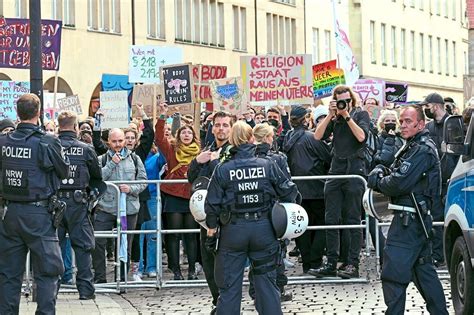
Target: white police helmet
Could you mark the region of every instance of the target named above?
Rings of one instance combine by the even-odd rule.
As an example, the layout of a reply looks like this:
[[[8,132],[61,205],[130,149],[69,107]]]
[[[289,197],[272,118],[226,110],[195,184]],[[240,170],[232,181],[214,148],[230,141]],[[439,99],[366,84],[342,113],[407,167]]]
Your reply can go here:
[[[388,222],[392,220],[393,216],[393,211],[388,209],[389,197],[386,196],[369,188],[364,193],[362,203],[365,210],[368,214],[376,219],[381,222]]]
[[[278,239],[291,239],[296,238],[300,236],[306,231],[308,224],[308,216],[304,208],[299,205],[295,203],[277,203],[273,206],[272,213],[272,224],[275,232]]]
[[[192,195],[189,202],[190,211],[194,218],[197,223],[198,223],[207,230],[208,228],[206,224],[206,215],[204,207],[205,202],[207,194],[207,190],[199,189],[201,190],[196,190]]]

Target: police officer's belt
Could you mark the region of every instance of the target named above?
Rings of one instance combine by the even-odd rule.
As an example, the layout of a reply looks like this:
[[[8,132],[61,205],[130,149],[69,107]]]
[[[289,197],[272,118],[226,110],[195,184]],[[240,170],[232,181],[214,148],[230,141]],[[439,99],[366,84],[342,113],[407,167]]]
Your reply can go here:
[[[403,211],[407,212],[416,213],[416,209],[413,207],[403,206],[389,203],[388,205],[388,209],[390,210]]]
[[[267,211],[269,210],[265,211],[247,212],[232,212],[231,214],[231,218],[234,219],[256,220],[267,218],[270,218],[271,211]]]
[[[37,207],[44,207],[49,206],[49,200],[34,201],[30,202],[14,201],[6,200],[7,204],[10,203],[15,203],[25,205],[33,205]]]
[[[74,194],[86,194],[88,193],[84,190],[62,190],[58,191],[57,195],[59,198],[63,198],[67,199],[75,197],[74,196]]]

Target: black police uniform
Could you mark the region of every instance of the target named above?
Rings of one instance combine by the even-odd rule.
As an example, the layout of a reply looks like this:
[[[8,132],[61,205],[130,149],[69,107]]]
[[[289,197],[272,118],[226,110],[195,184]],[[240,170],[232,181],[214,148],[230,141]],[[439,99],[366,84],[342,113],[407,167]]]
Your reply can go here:
[[[447,314],[445,298],[442,287],[432,262],[430,241],[425,236],[421,222],[417,215],[406,211],[396,211],[389,230],[384,251],[384,262],[381,276],[385,302],[388,307],[386,314],[404,314],[406,289],[410,281],[414,282],[427,304],[427,308],[430,314]],[[429,211],[440,196],[441,182],[440,164],[436,149],[426,129],[407,141],[388,172],[384,170],[383,166],[378,165],[370,174],[368,180],[368,186],[383,193],[391,198],[391,203],[400,206],[415,208],[409,194],[413,193],[420,208],[427,231],[431,231],[432,221]]]
[[[212,302],[214,306],[217,305],[217,301],[219,294],[219,290],[216,284],[214,274],[214,269],[215,255],[207,250],[205,244],[207,234],[207,230],[200,226],[200,245],[202,264],[205,277],[213,298]],[[201,164],[200,164],[193,158],[188,170],[188,180],[191,184],[199,177],[203,176],[209,178],[212,176],[215,168],[221,160],[218,159]],[[219,149],[214,141],[208,149],[212,152],[219,150]],[[221,156],[225,152],[230,143],[227,142],[221,146]]]
[[[91,181],[102,181],[102,175],[97,156],[92,146],[78,140],[76,133],[72,131],[63,131],[58,134],[66,156],[70,159],[70,168],[69,176],[61,181],[60,190],[58,194],[59,198],[67,204],[67,208],[60,226],[58,229],[58,234],[61,245],[66,241],[66,232],[68,232],[72,247],[75,253],[77,268],[76,284],[79,292],[80,298],[84,299],[93,297],[95,290],[93,285],[92,262],[92,258],[91,253],[95,246],[95,241],[93,228],[89,211],[89,199],[90,189],[88,189]]]
[[[64,268],[56,230],[53,225],[52,216],[49,212],[49,198],[57,192],[60,179],[68,176],[69,164],[62,153],[62,149],[59,139],[53,136],[47,135],[35,125],[28,123],[20,123],[15,131],[7,135],[0,136],[1,155],[0,164],[1,175],[0,180],[0,193],[7,210],[4,217],[0,222],[0,314],[18,314],[19,309],[21,286],[27,253],[30,249],[35,282],[37,286],[37,314],[54,314],[58,279],[60,275],[64,272]]]
[[[210,182],[205,206],[207,226],[216,229],[218,216],[220,221],[220,240],[215,263],[215,279],[220,293],[217,306],[217,314],[240,314],[243,275],[246,259],[250,259],[254,275],[254,283],[256,291],[256,309],[261,314],[281,314],[280,293],[276,283],[276,268],[280,247],[275,235],[269,216],[274,203],[277,199],[283,202],[294,202],[297,194],[297,189],[294,183],[287,179],[275,163],[269,160],[255,157],[255,146],[251,144],[244,144],[231,150],[235,153],[229,161],[219,164],[216,168]]]

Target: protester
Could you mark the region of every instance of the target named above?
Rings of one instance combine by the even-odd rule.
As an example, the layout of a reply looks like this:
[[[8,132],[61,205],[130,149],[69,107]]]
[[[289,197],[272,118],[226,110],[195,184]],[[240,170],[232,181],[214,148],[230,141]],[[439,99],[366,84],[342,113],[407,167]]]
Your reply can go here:
[[[13,121],[9,119],[3,119],[1,120],[0,121],[0,133],[3,134],[7,134],[15,130],[16,127]]]

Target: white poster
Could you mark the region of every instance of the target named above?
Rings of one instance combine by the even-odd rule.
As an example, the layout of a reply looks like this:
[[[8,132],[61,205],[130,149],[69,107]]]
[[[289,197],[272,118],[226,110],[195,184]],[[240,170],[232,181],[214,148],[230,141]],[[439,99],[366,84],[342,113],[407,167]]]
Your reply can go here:
[[[129,120],[128,95],[128,91],[100,91],[100,110],[103,115],[101,122],[101,129],[120,128],[125,128],[128,126]]]

